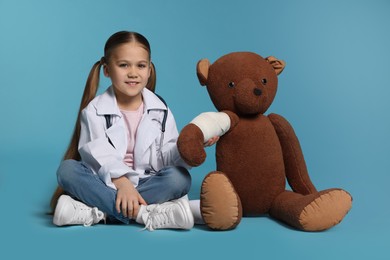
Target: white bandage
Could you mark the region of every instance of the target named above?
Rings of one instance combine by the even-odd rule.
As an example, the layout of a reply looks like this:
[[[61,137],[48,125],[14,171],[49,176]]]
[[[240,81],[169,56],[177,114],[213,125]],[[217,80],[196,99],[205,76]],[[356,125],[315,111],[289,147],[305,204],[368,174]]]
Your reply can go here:
[[[211,138],[215,136],[221,136],[227,132],[230,128],[230,118],[226,113],[222,112],[204,112],[193,119],[190,123],[194,124],[200,128],[204,136],[204,142],[208,141]]]

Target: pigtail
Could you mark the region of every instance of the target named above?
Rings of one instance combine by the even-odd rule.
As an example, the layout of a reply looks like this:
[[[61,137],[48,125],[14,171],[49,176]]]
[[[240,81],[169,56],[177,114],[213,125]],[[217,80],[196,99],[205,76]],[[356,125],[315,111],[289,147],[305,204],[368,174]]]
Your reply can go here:
[[[153,92],[155,92],[156,82],[156,70],[154,65],[152,61],[151,63],[151,71],[150,76],[148,82],[146,86],[146,88]]]
[[[78,151],[78,145],[80,136],[81,126],[80,122],[81,112],[92,100],[96,95],[99,86],[100,70],[102,63],[101,61],[97,61],[93,66],[89,74],[79,108],[78,115],[75,126],[72,138],[67,150],[62,160],[72,159],[77,160],[81,159],[80,155]]]
[[[89,104],[96,95],[98,89],[100,76],[100,71],[101,67],[104,62],[104,58],[94,64],[89,74],[81,101],[76,122],[71,140],[69,145],[64,155],[63,160],[72,159],[77,160],[81,160],[81,157],[78,151],[78,145],[80,136],[81,126],[80,119],[81,115],[81,111]],[[58,186],[52,197],[50,204],[51,209],[54,211],[55,207],[57,203],[58,199],[64,192],[62,188]]]

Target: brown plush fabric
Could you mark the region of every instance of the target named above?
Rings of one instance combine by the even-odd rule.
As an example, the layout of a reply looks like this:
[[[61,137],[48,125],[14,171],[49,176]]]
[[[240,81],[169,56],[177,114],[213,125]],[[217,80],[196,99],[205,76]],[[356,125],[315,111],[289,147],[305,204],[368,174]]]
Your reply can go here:
[[[206,157],[206,153],[204,150],[204,143],[203,145],[204,137],[202,132],[195,124],[189,124],[183,128],[181,132],[181,138],[177,140],[177,145],[179,150],[183,154],[187,154],[192,156],[184,156],[183,158],[187,164],[193,166],[197,166],[204,162]]]
[[[244,216],[260,215],[268,212],[274,198],[279,194],[284,191],[285,187],[284,164],[280,145],[274,145],[278,143],[278,138],[269,119],[263,115],[259,115],[255,117],[245,118],[241,118],[238,124],[230,131],[219,139],[216,149],[217,170],[223,172],[229,177],[235,188],[242,202],[243,212]]]
[[[243,216],[255,216],[267,214],[298,229],[309,231],[317,231],[327,229],[339,223],[351,208],[352,198],[348,193],[340,189],[332,189],[318,192],[310,179],[302,151],[297,137],[288,121],[275,113],[268,116],[264,114],[272,103],[276,94],[278,81],[277,77],[284,69],[286,63],[273,57],[263,58],[255,53],[245,52],[237,52],[224,55],[212,64],[206,59],[200,61],[197,66],[197,74],[201,85],[206,85],[210,97],[217,110],[226,112],[231,120],[231,126],[228,132],[219,139],[216,148],[217,171],[207,176],[202,184],[201,199],[201,209],[205,222],[210,228],[220,230],[232,229],[240,220],[239,214],[241,206]],[[197,166],[204,161],[203,135],[198,127],[189,123],[181,132],[178,141],[179,152],[185,161],[192,166]],[[285,191],[286,179],[294,191]]]
[[[286,119],[279,115],[275,114],[270,114],[268,117],[271,121],[276,131],[279,138],[280,145],[282,146],[283,154],[283,159],[285,167],[285,173],[290,186],[291,186],[294,191],[305,195],[308,194],[317,192],[309,177],[306,165],[300,145],[297,137],[293,129]]]

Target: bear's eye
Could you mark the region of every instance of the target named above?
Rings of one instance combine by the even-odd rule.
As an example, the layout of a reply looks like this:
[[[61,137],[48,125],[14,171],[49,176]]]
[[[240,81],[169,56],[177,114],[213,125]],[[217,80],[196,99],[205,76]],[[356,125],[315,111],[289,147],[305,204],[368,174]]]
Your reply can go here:
[[[263,85],[266,85],[267,83],[267,79],[263,78],[261,81]]]
[[[232,88],[236,85],[235,84],[234,82],[229,82],[228,86],[230,87],[228,88]]]

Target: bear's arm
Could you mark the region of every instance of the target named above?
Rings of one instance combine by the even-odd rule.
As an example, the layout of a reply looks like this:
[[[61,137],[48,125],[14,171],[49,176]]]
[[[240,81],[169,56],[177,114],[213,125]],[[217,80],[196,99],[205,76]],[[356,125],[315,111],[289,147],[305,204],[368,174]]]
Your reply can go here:
[[[206,157],[206,153],[204,147],[204,136],[200,128],[194,124],[190,123],[183,128],[180,133],[178,138],[177,143],[178,150],[183,160],[190,166],[195,167],[201,165],[205,161]]]
[[[305,195],[316,192],[317,191],[311,180],[309,176],[304,158],[299,141],[292,127],[288,121],[280,115],[274,114],[270,114],[268,117],[273,125],[276,132],[278,136],[282,149],[285,168],[287,180],[292,189],[296,192]]]
[[[217,136],[221,136],[236,126],[239,120],[238,116],[234,113],[230,111],[222,111],[220,112],[207,112],[201,114],[195,118],[187,125],[181,131],[177,141],[177,146],[182,159],[189,165],[194,167],[198,166],[204,162],[206,158],[206,153],[204,147],[204,143],[211,138]]]

